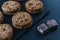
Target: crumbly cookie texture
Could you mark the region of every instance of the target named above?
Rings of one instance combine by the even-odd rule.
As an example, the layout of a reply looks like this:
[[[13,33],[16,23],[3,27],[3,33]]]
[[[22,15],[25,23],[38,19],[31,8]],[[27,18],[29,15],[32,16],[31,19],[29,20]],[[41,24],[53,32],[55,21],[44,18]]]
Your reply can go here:
[[[26,11],[30,13],[35,14],[42,11],[43,9],[43,3],[40,1],[27,1],[25,5]]]
[[[9,0],[12,1],[18,1],[22,2],[24,0]]]
[[[6,1],[4,4],[3,2],[2,9],[5,14],[12,15],[21,10],[21,6],[18,2],[14,1]]]
[[[11,26],[8,24],[0,24],[0,39],[3,40],[11,40],[12,36],[12,32],[13,34]]]
[[[32,23],[32,18],[29,13],[25,12],[17,12],[19,13],[14,14],[12,18],[12,22],[13,26],[17,28],[18,29],[24,29],[30,27]]]
[[[4,19],[3,13],[0,11],[0,22],[1,24]]]

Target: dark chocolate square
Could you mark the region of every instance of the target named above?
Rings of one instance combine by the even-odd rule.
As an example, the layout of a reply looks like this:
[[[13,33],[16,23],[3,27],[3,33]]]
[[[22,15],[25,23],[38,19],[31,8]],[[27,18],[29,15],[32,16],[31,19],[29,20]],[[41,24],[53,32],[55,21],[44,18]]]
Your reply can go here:
[[[54,29],[58,26],[58,22],[57,24],[56,20],[52,19],[54,20],[49,20],[48,19],[47,24],[50,28]]]
[[[49,28],[46,24],[43,23],[37,27],[38,31],[42,34],[47,33]]]

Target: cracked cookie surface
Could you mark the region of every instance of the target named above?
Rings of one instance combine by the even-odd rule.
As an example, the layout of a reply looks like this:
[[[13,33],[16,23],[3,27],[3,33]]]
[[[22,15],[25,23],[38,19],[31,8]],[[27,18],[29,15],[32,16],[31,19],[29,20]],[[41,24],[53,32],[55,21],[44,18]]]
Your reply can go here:
[[[32,22],[32,18],[29,13],[25,12],[20,12],[16,13],[14,16],[13,14],[12,21],[13,26],[19,29],[24,29],[29,27],[30,25],[31,27]]]

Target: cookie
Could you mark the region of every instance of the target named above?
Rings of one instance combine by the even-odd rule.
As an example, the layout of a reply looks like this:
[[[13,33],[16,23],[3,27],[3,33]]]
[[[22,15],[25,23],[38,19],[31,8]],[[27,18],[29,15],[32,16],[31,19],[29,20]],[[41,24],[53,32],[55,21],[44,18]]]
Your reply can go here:
[[[11,26],[8,24],[0,24],[0,39],[3,40],[11,40],[13,33],[12,35],[13,32],[11,31],[13,31]]]
[[[17,1],[22,2],[24,0],[9,0],[12,1]]]
[[[29,13],[25,12],[19,12],[15,14],[14,14],[12,18],[12,23],[15,28],[20,29],[24,29],[30,27],[32,24],[32,18]]]
[[[0,22],[1,24],[4,18],[3,14],[0,10]]]
[[[42,11],[43,9],[43,3],[40,1],[27,1],[25,5],[26,11],[30,13],[35,14]]]
[[[14,1],[6,1],[4,4],[3,2],[2,9],[5,14],[12,15],[21,10],[21,6],[18,2]]]

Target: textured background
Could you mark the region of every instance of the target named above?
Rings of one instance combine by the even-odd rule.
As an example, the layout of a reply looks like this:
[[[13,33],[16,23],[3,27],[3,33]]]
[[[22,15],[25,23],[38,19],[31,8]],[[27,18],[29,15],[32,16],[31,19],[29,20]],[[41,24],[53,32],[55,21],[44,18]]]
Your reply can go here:
[[[22,36],[18,37],[17,40],[60,40],[60,0],[42,0],[42,1],[44,4],[44,9],[45,7],[48,11],[49,9],[50,14],[42,20],[37,23],[32,27],[35,27],[31,29]],[[56,21],[57,21],[59,25],[57,29],[57,30],[54,31],[47,34],[48,35],[42,36],[36,29],[36,27],[40,24],[44,22],[44,23],[48,22],[46,21],[50,19],[56,19]],[[7,15],[3,14],[5,15],[5,19],[4,23],[7,23],[11,25],[11,17]],[[14,32],[14,36],[15,36],[19,33],[21,33],[19,32],[21,31],[16,29],[16,31],[14,27],[14,31],[12,32]],[[0,9],[1,11],[1,6],[4,1],[7,1],[5,0],[0,0]],[[26,11],[24,9],[24,3],[20,3],[22,4],[22,11]],[[10,19],[10,21],[6,21],[9,20]],[[24,1],[25,1],[26,0],[24,0]]]

